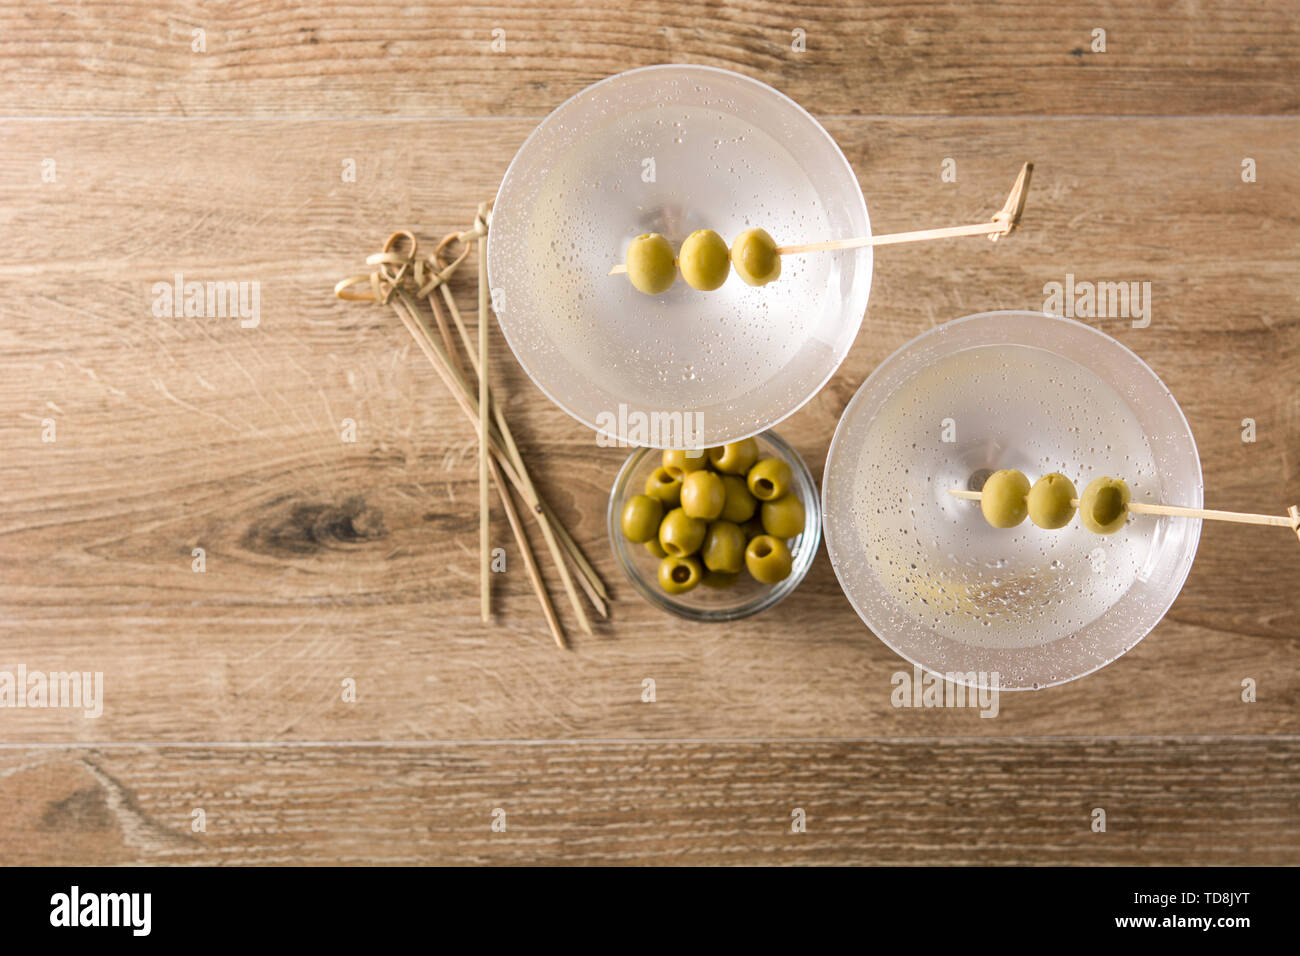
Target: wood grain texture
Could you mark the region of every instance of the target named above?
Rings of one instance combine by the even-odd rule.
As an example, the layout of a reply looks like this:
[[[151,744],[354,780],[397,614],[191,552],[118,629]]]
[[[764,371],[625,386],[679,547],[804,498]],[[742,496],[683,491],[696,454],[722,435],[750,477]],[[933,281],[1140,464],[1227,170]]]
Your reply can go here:
[[[619,578],[605,543],[604,502],[625,450],[602,447],[531,385],[494,329],[492,343],[512,425],[540,487],[611,585],[614,615],[567,654],[553,648],[502,514],[492,522],[511,569],[495,578],[496,624],[477,622],[475,436],[391,315],[328,294],[395,227],[432,239],[467,226],[540,116],[589,83],[627,67],[678,60],[734,68],[772,84],[820,115],[859,175],[878,233],[979,220],[999,206],[1021,161],[1037,163],[1023,231],[996,246],[979,240],[880,249],[864,330],[833,381],[781,428],[819,478],[834,425],[860,383],[890,353],[928,327],[986,308],[1043,308],[1045,283],[1065,278],[1152,283],[1152,325],[1090,320],[1144,357],[1181,402],[1202,454],[1207,507],[1279,512],[1300,498],[1300,92],[1300,11],[1278,1],[959,5],[954,3],[406,5],[390,13],[330,3],[35,5],[0,3],[0,649],[0,667],[104,672],[104,716],[54,709],[0,709],[0,850],[7,863],[413,863],[1294,863],[1299,862],[1300,554],[1285,532],[1206,524],[1192,575],[1169,615],[1133,652],[1085,680],[1036,694],[1003,694],[996,720],[969,709],[895,709],[890,678],[906,667],[853,614],[822,551],[804,585],[781,606],[736,628],[684,624],[651,611]],[[262,321],[156,318],[152,285],[185,279],[260,283]],[[791,808],[808,810],[809,833],[790,834]],[[1111,815],[1108,834],[1088,830],[1095,806]],[[489,813],[506,808],[511,830],[492,835]],[[208,833],[189,831],[194,807],[209,811]],[[1092,28],[1107,29],[1107,53],[1090,52]],[[193,29],[205,29],[207,53],[190,52]],[[473,324],[472,286],[454,284]],[[957,183],[940,181],[943,159],[956,160]],[[1245,157],[1257,161],[1258,182],[1241,182]],[[790,50],[794,28],[806,30],[807,53]],[[1258,702],[1241,702],[1245,679],[1258,683]],[[506,52],[492,53],[492,29],[505,29]],[[191,571],[193,548],[206,550],[206,572]],[[1241,441],[1244,418],[1256,421],[1257,442]],[[656,702],[641,701],[644,678],[656,680]]]
[[[422,747],[347,747],[17,750],[0,753],[0,843],[10,864],[447,864],[909,864],[968,865],[1008,863],[1257,865],[1294,863],[1300,850],[1293,772],[1300,744],[1291,737],[1269,740],[998,741],[693,743],[572,745],[514,742]],[[793,810],[805,812],[807,832],[792,832]],[[1105,810],[1106,832],[1091,831],[1096,808]],[[505,812],[505,832],[490,829],[497,809]],[[204,812],[205,832],[192,830],[197,808]]]
[[[1300,730],[1296,542],[1277,529],[1205,527],[1198,562],[1170,616],[1131,655],[1076,686],[1006,698],[997,721],[968,712],[895,710],[889,681],[901,662],[857,620],[823,554],[791,600],[737,629],[676,623],[638,601],[619,578],[604,540],[603,504],[624,451],[606,447],[544,399],[513,362],[498,362],[519,439],[542,487],[614,589],[614,617],[569,655],[552,648],[501,514],[493,524],[514,570],[497,578],[500,624],[487,630],[476,622],[474,435],[395,320],[376,307],[333,300],[327,290],[399,225],[433,238],[466,225],[531,125],[522,121],[262,121],[9,121],[1,191],[2,399],[15,412],[0,427],[7,454],[0,461],[0,665],[103,670],[109,699],[98,722],[61,710],[10,712],[5,723],[21,741],[550,738],[970,734],[1293,732]],[[1096,321],[1148,360],[1180,400],[1198,440],[1211,507],[1279,511],[1300,497],[1300,323],[1293,310],[1300,175],[1290,161],[1300,119],[1120,120],[1062,120],[838,120],[829,125],[861,177],[878,231],[977,219],[998,205],[1023,155],[1039,163],[1024,232],[997,246],[978,240],[881,250],[864,332],[831,384],[783,428],[818,476],[842,407],[874,366],[924,328],[987,307],[1043,307],[1043,283],[1073,275],[1152,282],[1152,325]],[[262,324],[244,330],[236,320],[155,318],[150,285],[174,276],[262,283]],[[1241,153],[1259,162],[1260,183],[1240,182]],[[40,162],[54,156],[60,181],[41,186]],[[358,705],[338,699],[342,679],[359,681]],[[958,183],[939,182],[943,157],[957,159]],[[657,680],[659,703],[640,703],[643,678]],[[1258,703],[1240,702],[1242,679],[1260,683]],[[1258,421],[1258,442],[1241,443],[1242,418]],[[191,572],[192,548],[207,549],[207,573]],[[356,159],[358,182],[341,182],[341,159]],[[358,422],[358,442],[340,441],[343,418]],[[57,442],[40,441],[45,417],[57,421]]]
[[[387,14],[335,0],[306,7],[280,0],[225,5],[205,2],[155,3],[139,0],[103,5],[32,4],[6,0],[0,7],[0,70],[6,78],[0,112],[10,115],[405,115],[544,115],[573,93],[614,72],[657,63],[687,62],[749,72],[784,91],[816,114],[914,115],[1295,113],[1300,104],[1300,13],[1293,4],[1256,0],[1097,2],[1082,4],[898,2],[801,5],[754,0],[735,2],[546,3],[408,4]],[[1093,30],[1106,30],[1105,52],[1095,52]],[[804,52],[796,52],[795,30],[803,30]],[[203,52],[195,52],[196,30],[203,30]]]

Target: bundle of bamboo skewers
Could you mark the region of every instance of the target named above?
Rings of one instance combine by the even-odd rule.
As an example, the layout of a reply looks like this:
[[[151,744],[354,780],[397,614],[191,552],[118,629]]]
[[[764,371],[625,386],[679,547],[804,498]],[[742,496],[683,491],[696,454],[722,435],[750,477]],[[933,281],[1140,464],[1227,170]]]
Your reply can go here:
[[[408,230],[390,234],[380,251],[365,260],[375,271],[338,281],[333,292],[341,299],[374,302],[390,306],[437,372],[460,408],[475,426],[479,444],[480,563],[481,613],[484,622],[491,617],[490,486],[494,483],[545,619],[559,648],[568,644],[534,557],[511,492],[511,488],[537,523],[581,630],[591,636],[592,628],[578,586],[601,617],[608,617],[608,594],[602,581],[568,531],[537,492],[500,405],[489,386],[489,324],[491,319],[486,250],[492,204],[483,202],[470,229],[443,237],[429,257],[419,255],[417,238]],[[474,345],[447,281],[477,248],[478,346]],[[426,302],[437,326],[437,337],[426,321],[419,302]],[[472,383],[461,360],[461,351],[478,385]],[[459,338],[459,350],[448,323],[448,314]],[[455,245],[462,248],[450,259]]]

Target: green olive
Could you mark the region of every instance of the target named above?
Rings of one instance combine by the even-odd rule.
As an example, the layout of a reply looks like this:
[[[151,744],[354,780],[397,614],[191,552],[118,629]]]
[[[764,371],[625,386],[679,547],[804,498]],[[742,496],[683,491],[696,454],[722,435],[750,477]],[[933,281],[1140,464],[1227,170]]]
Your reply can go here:
[[[646,542],[656,535],[663,513],[663,504],[659,499],[643,494],[632,496],[625,504],[621,516],[621,525],[624,536],[630,541],[637,543]]]
[[[662,466],[670,473],[682,477],[691,472],[707,468],[709,461],[706,453],[701,449],[689,450],[664,450],[662,457]]]
[[[742,441],[708,449],[707,455],[714,468],[719,472],[737,475],[745,475],[758,459],[759,449],[755,439],[749,438]]]
[[[790,467],[782,460],[774,458],[767,458],[759,461],[748,471],[747,484],[751,494],[762,501],[770,501],[784,496],[790,489],[793,477]]]
[[[990,475],[983,486],[980,504],[983,515],[991,526],[999,528],[1010,528],[1019,525],[1026,517],[1028,513],[1026,498],[1030,490],[1030,484],[1024,474],[1017,470],[1002,469]]]
[[[717,232],[709,229],[693,231],[682,244],[679,254],[679,263],[683,279],[694,288],[703,291],[712,291],[724,285],[730,269],[729,253],[726,243]]]
[[[707,522],[689,516],[679,507],[668,512],[659,528],[659,542],[669,556],[684,556],[692,554],[698,550],[702,544],[707,530]]]
[[[1075,506],[1072,502],[1077,496],[1075,487],[1069,478],[1059,473],[1053,473],[1040,477],[1030,489],[1027,500],[1027,509],[1030,520],[1038,527],[1050,530],[1062,528],[1070,522],[1075,512]]]
[[[684,478],[681,495],[681,507],[689,517],[710,521],[719,517],[725,502],[725,488],[719,475],[707,470],[698,470],[687,474]]]
[[[781,259],[775,242],[765,230],[760,228],[752,228],[741,233],[731,247],[731,260],[736,271],[743,281],[752,286],[762,286],[778,278],[781,271]]]
[[[764,502],[761,508],[761,522],[767,534],[783,539],[793,538],[802,533],[806,516],[804,506],[795,494],[787,494],[775,500]]]
[[[725,500],[721,515],[722,519],[738,524],[743,524],[753,516],[757,507],[757,501],[749,491],[744,478],[738,475],[725,474],[721,476],[725,493]]]
[[[738,573],[731,573],[706,570],[702,583],[706,587],[719,590],[728,589],[734,586],[739,576]]]
[[[746,540],[749,541],[766,533],[762,525],[761,518],[757,513],[741,525],[742,530],[746,536]]]
[[[667,557],[667,553],[656,536],[645,542],[644,547],[653,556],[660,559]]]
[[[737,524],[726,521],[713,521],[708,527],[701,551],[701,557],[706,568],[710,570],[737,574],[743,566],[746,543],[745,535]]]
[[[672,594],[686,593],[696,587],[703,577],[703,571],[698,558],[671,555],[660,562],[658,570],[658,581],[663,590]]]
[[[628,246],[625,262],[628,276],[634,287],[643,293],[655,295],[665,292],[674,284],[677,272],[673,248],[666,238],[657,233],[640,234]]]
[[[1093,480],[1085,489],[1080,499],[1079,512],[1081,521],[1085,528],[1098,534],[1109,535],[1121,529],[1126,522],[1127,510],[1131,497],[1129,488],[1123,480],[1105,476]]]
[[[680,502],[680,495],[682,484],[682,477],[680,473],[674,473],[663,467],[658,467],[647,478],[645,485],[645,493],[660,500],[666,508],[676,508]]]
[[[789,576],[792,566],[792,556],[785,542],[769,535],[760,535],[749,542],[745,552],[745,564],[750,574],[761,583],[774,584]]]

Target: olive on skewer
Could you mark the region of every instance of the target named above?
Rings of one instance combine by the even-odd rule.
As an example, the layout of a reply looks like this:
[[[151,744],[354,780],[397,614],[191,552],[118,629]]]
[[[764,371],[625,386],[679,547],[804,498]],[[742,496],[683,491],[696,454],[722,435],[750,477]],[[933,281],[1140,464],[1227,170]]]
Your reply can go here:
[[[624,263],[614,267],[609,274],[626,273],[635,288],[646,294],[658,295],[672,288],[679,270],[689,286],[702,291],[713,291],[723,286],[732,268],[743,281],[752,286],[763,286],[781,277],[781,256],[971,236],[984,236],[994,241],[1014,231],[1019,225],[1032,172],[1032,163],[1024,163],[1003,207],[987,222],[874,236],[864,236],[781,245],[763,228],[753,227],[741,232],[729,249],[720,235],[712,229],[698,229],[689,235],[675,256],[668,239],[657,233],[644,233],[633,239],[625,252]]]
[[[1300,506],[1291,506],[1286,516],[1224,511],[1131,501],[1130,487],[1121,479],[1103,476],[1091,481],[1079,498],[1074,498],[1074,485],[1065,476],[1055,473],[1040,478],[1031,488],[1023,474],[1014,470],[1003,470],[990,475],[980,492],[948,488],[948,494],[958,498],[979,502],[985,518],[993,527],[1008,528],[1018,526],[1027,514],[1037,526],[1050,530],[1065,527],[1077,509],[1084,528],[1102,535],[1113,534],[1125,526],[1128,514],[1192,518],[1290,528],[1300,539]]]

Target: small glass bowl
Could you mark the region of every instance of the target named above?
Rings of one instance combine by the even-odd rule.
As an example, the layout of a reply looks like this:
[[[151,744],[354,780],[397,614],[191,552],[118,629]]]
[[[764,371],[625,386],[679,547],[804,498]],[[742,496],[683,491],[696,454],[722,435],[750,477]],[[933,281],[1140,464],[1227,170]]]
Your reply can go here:
[[[702,622],[720,622],[741,619],[773,607],[799,586],[812,564],[821,539],[821,513],[817,485],[801,456],[773,431],[755,435],[761,457],[777,457],[789,463],[793,476],[793,490],[804,504],[806,517],[803,531],[788,542],[793,560],[790,576],[774,585],[761,584],[743,570],[732,588],[716,589],[700,585],[685,594],[671,595],[662,590],[657,581],[658,559],[642,544],[630,542],[623,536],[620,525],[622,509],[628,499],[644,492],[646,478],[661,464],[662,451],[643,447],[633,452],[625,462],[615,481],[607,509],[607,526],[611,546],[618,563],[630,583],[643,598],[656,607],[685,619]]]

